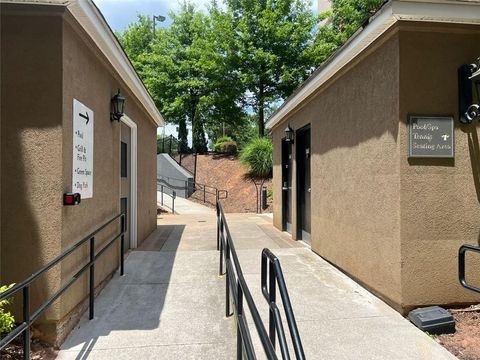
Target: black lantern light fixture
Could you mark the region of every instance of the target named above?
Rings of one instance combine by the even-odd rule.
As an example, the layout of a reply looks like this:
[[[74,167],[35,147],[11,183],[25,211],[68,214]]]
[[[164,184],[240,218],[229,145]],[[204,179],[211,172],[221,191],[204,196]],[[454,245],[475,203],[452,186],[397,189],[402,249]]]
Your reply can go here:
[[[120,121],[121,118],[124,114],[125,101],[125,97],[120,93],[120,89],[118,89],[118,93],[112,97],[111,101],[112,105],[111,120],[113,121],[115,120]]]
[[[459,85],[459,118],[461,123],[468,124],[475,120],[480,120],[480,58],[478,58],[475,63],[463,65],[458,69]]]
[[[294,140],[294,131],[289,124],[284,131],[285,135],[285,141],[290,143],[293,144]]]

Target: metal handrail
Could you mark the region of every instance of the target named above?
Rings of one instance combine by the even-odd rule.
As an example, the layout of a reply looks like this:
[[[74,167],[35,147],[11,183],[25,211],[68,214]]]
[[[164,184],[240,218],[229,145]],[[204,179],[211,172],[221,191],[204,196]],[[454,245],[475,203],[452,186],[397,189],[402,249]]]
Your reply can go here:
[[[176,153],[192,153],[192,150],[187,146],[182,149],[182,144],[179,139],[172,135],[167,135],[169,136],[163,136],[162,143],[162,149],[161,153],[173,154]],[[166,150],[165,143],[167,140],[168,142],[168,151],[164,151]],[[175,144],[176,149],[172,147],[172,144]]]
[[[220,189],[216,188],[216,187],[200,183],[194,181],[190,181],[162,175],[156,175],[161,178],[157,178],[157,182],[161,182],[170,187],[174,189],[187,191],[189,186],[193,186],[194,190],[198,190],[203,193],[203,202],[205,203],[207,194],[215,196],[215,201],[227,199],[228,197],[228,190]],[[182,183],[182,185],[175,185],[171,184],[171,180]],[[211,189],[213,191],[207,191],[207,189]]]
[[[124,276],[124,244],[125,224],[125,213],[121,213],[105,223],[94,231],[76,243],[60,255],[55,258],[46,265],[23,281],[15,285],[8,290],[0,294],[0,301],[8,298],[18,291],[23,290],[23,321],[19,325],[0,340],[0,350],[4,349],[8,344],[23,333],[23,359],[30,359],[30,327],[33,322],[78,279],[88,268],[89,270],[89,320],[93,319],[94,315],[94,284],[95,262],[116,240],[121,239],[120,252],[120,275]],[[47,300],[32,314],[30,310],[30,286],[33,281],[60,262],[88,241],[90,242],[90,261],[79,270],[52,296]],[[120,233],[111,238],[107,243],[98,253],[95,253],[95,235],[119,218],[121,227]]]
[[[247,359],[256,359],[255,350],[253,346],[248,325],[245,318],[244,312],[243,301],[245,300],[252,317],[255,327],[267,359],[272,360],[278,359],[275,349],[275,339],[268,334],[249,289],[246,283],[224,212],[221,204],[217,201],[216,205],[217,215],[217,249],[220,253],[219,275],[226,275],[226,306],[225,313],[227,317],[235,314],[237,322],[237,360],[243,359],[243,351]],[[283,300],[285,293],[288,300],[284,302],[289,308],[290,315],[287,315],[287,321],[289,321],[289,328],[294,330],[296,342],[294,342],[295,352],[297,355],[297,359],[305,359],[300,339],[293,314],[293,310],[289,300],[285,282],[282,276],[278,276],[279,289],[281,286],[283,293],[282,298]],[[281,350],[283,359],[289,359],[288,351],[283,327],[279,311],[274,301],[269,303],[275,317],[275,324],[279,337]],[[230,310],[230,293],[232,293],[234,309],[233,314]],[[269,294],[274,294],[276,290],[271,288]],[[262,266],[262,278],[266,277]],[[269,274],[280,274],[275,270]],[[280,266],[278,258],[274,263]],[[271,280],[270,285],[274,284],[276,282]],[[264,256],[262,252],[262,261]],[[293,323],[290,322],[293,318]]]
[[[281,319],[280,312],[276,304],[276,284],[278,287],[285,313],[296,357],[298,359],[304,360],[305,356],[302,344],[288,292],[279,259],[267,248],[262,250],[261,271],[261,285],[262,293],[270,308],[269,325],[269,329],[270,339],[275,347],[275,334],[278,334],[281,351],[284,359],[290,359],[289,354]]]
[[[169,195],[172,197],[172,207],[171,205],[172,214],[175,214],[175,206],[176,192],[173,187],[166,185],[161,183],[162,180],[157,179],[157,192],[158,190],[158,186],[160,186],[161,198],[161,205],[164,206],[164,188],[166,188],[170,190],[171,192],[171,194],[166,194]]]
[[[244,350],[247,359],[256,359],[255,352],[244,311],[243,302],[245,300],[249,309],[263,348],[268,359],[278,359],[274,349],[249,289],[245,280],[225,217],[221,204],[218,201],[216,205],[217,211],[217,249],[220,250],[220,275],[226,275],[226,317],[233,315],[230,311],[230,290],[233,294],[233,302],[235,306],[235,313],[237,321],[237,359],[240,360]],[[225,274],[223,271],[223,260],[225,260]]]
[[[480,288],[468,284],[465,278],[465,264],[466,252],[470,251],[473,252],[480,253],[480,247],[478,246],[468,244],[464,244],[459,248],[458,265],[458,274],[460,283],[463,287],[475,292],[480,293]]]

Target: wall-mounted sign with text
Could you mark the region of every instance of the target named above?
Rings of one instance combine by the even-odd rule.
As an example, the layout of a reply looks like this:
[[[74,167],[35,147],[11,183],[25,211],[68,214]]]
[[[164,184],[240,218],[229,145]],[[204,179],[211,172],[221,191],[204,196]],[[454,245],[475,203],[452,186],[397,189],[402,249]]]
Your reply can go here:
[[[427,158],[454,158],[454,122],[453,117],[423,116],[411,115],[408,120],[408,134],[409,138],[408,157]]]
[[[94,161],[93,156],[94,130],[94,112],[77,100],[73,98],[73,158],[72,181],[72,192],[80,193],[82,199],[91,198],[93,195],[93,165]]]

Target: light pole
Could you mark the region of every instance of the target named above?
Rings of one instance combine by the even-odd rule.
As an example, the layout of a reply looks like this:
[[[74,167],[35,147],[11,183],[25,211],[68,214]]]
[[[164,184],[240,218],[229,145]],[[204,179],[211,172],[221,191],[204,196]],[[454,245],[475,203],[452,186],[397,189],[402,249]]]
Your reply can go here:
[[[156,27],[156,21],[161,22],[163,22],[167,19],[164,16],[160,15],[153,15],[153,34],[155,37]]]

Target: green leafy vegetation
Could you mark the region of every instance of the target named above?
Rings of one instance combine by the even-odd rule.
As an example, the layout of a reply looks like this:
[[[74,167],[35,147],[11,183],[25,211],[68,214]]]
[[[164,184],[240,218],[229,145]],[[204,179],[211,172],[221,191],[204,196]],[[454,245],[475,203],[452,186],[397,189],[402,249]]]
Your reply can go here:
[[[242,164],[247,167],[252,177],[262,179],[266,179],[270,178],[272,174],[273,156],[273,148],[272,141],[266,137],[253,139],[242,151],[240,157]]]
[[[267,188],[267,197],[269,200],[273,200],[273,189],[269,188],[268,190]]]
[[[223,136],[219,138],[218,138],[215,144],[214,145],[214,150],[219,153],[236,154],[237,152],[237,143],[229,136]]]
[[[15,322],[15,320],[13,316],[10,312],[5,309],[7,306],[11,304],[11,300],[10,299],[0,300],[0,334],[4,334],[9,332],[10,331],[11,331],[14,326]],[[0,294],[6,291],[15,285],[13,284],[9,285],[5,285],[0,287]]]
[[[206,11],[199,10],[195,5],[187,1],[181,1],[179,11],[168,14],[172,21],[169,27],[158,27],[154,35],[151,18],[139,14],[138,20],[117,36],[162,113],[168,122],[177,124],[180,151],[187,149],[187,123],[192,124],[193,149],[202,152],[207,150],[206,134],[214,147],[222,133],[230,136],[240,150],[254,137],[265,135],[265,119],[320,65],[334,53],[383,4],[384,0],[332,0],[330,10],[317,16],[311,11],[309,0],[213,0]]]
[[[355,33],[358,29],[366,24],[371,16],[385,3],[385,0],[331,0],[331,9],[319,15],[320,25],[311,48],[311,55],[315,65],[319,66],[325,61]]]

